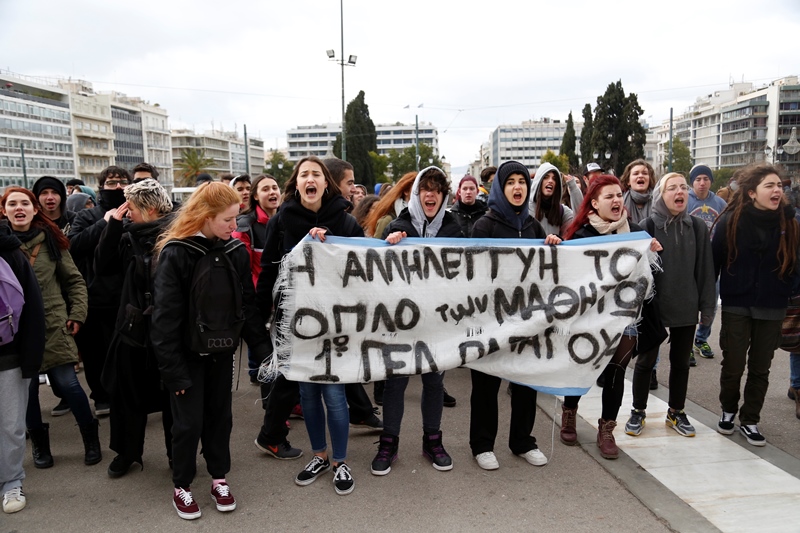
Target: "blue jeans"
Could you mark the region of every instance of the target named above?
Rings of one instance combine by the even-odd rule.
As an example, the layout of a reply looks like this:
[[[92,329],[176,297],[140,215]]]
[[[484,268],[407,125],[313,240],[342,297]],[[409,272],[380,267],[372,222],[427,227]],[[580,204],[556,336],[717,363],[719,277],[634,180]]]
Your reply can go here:
[[[790,355],[790,386],[795,389],[800,389],[800,353],[791,352]]]
[[[332,443],[331,462],[338,463],[344,461],[347,455],[347,448],[349,433],[349,414],[346,400],[344,384],[316,383],[301,382],[299,385],[301,402],[305,423],[314,454],[327,450],[325,426],[326,408],[327,410],[327,421]],[[324,397],[325,408],[323,408],[322,401]]]
[[[92,423],[94,418],[87,397],[78,380],[75,372],[73,362],[49,368],[46,373],[55,392],[67,402],[79,426],[87,426]],[[39,399],[39,381],[36,377],[30,380],[29,396],[26,415],[26,424],[29,429],[41,429],[43,424]]]

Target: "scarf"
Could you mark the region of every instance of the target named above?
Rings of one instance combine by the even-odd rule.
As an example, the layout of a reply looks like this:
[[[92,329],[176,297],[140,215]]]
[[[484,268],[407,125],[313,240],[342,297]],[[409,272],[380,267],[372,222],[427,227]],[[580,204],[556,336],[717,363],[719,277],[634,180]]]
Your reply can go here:
[[[650,217],[652,205],[652,190],[650,190],[646,193],[640,193],[631,189],[630,189],[623,195],[623,203],[629,214],[638,214],[638,220],[643,220]]]
[[[596,213],[592,212],[588,216],[589,223],[602,235],[606,235],[614,233],[630,233],[630,227],[628,223],[627,215],[624,211],[620,219],[616,221],[607,221],[603,219]]]
[[[60,261],[61,257],[61,252],[54,241],[53,237],[49,231],[45,231],[44,243],[48,253],[54,262]],[[31,227],[28,231],[22,232],[14,231],[14,233],[22,243],[27,243],[44,231],[43,228]]]

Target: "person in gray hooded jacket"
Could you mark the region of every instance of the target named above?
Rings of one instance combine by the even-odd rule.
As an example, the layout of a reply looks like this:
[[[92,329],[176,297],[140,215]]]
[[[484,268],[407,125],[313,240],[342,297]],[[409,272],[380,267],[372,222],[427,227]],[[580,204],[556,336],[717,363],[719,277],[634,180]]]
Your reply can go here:
[[[538,167],[532,181],[531,188],[532,193],[529,203],[529,211],[542,226],[547,234],[563,235],[573,220],[575,211],[579,209],[583,199],[583,195],[580,190],[576,178],[568,176],[567,186],[570,198],[571,208],[561,203],[563,184],[562,175],[558,168],[549,163],[544,163]]]
[[[701,220],[690,216],[687,211],[689,187],[684,176],[677,173],[669,173],[661,178],[654,191],[652,215],[639,224],[664,247],[661,253],[662,271],[654,273],[654,278],[661,320],[670,333],[670,347],[669,408],[665,422],[683,436],[695,436],[695,431],[683,410],[686,398],[689,372],[689,358],[699,313],[701,323],[709,324],[716,303],[713,259],[707,225]],[[637,436],[643,429],[651,373],[658,355],[658,347],[638,355],[633,378],[633,409],[625,429],[627,434]]]

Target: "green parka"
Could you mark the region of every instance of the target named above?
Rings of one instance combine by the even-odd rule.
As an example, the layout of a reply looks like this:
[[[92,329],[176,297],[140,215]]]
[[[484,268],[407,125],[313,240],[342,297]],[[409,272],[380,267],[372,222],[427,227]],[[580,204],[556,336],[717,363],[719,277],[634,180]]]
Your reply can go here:
[[[45,314],[45,348],[41,371],[44,372],[51,368],[65,364],[78,362],[78,350],[73,337],[67,330],[66,321],[71,320],[83,324],[86,320],[88,309],[88,294],[85,282],[67,249],[61,251],[61,259],[57,262],[53,260],[47,250],[44,231],[40,233],[27,242],[23,242],[20,248],[29,258],[38,244],[42,244],[32,267],[41,288]],[[69,302],[69,314],[67,303],[65,297]]]

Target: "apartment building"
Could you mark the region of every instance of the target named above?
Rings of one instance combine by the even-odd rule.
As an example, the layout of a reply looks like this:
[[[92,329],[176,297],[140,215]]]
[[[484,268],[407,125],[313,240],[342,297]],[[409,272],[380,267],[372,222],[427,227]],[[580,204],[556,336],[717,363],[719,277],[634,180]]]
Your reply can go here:
[[[490,136],[487,149],[482,146],[481,150],[484,166],[498,166],[504,161],[515,160],[525,165],[533,172],[541,164],[541,159],[549,150],[558,155],[566,128],[566,120],[543,118],[536,121],[524,121],[520,124],[506,124],[496,127]],[[580,136],[584,122],[573,122],[576,135],[576,153],[580,153]]]
[[[242,174],[248,172],[247,166],[248,156],[250,163],[249,174],[253,176],[263,173],[264,169],[264,143],[262,139],[250,137],[247,140],[247,149],[245,149],[245,140],[237,132],[211,131],[199,133],[186,129],[178,129],[171,132],[172,155],[173,166],[179,174],[179,165],[183,160],[183,152],[188,149],[195,149],[203,152],[204,156],[212,161],[205,170],[213,175],[225,173]]]

